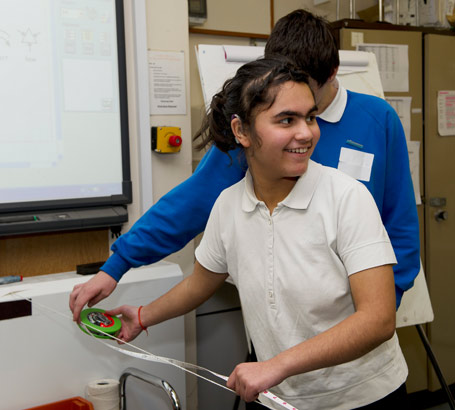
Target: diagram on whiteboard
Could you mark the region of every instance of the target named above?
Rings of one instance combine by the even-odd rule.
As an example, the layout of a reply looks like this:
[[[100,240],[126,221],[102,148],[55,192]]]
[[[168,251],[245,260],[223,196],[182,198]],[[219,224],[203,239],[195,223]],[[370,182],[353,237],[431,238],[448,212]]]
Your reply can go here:
[[[32,46],[38,43],[37,39],[40,33],[38,32],[34,32],[29,28],[28,28],[24,31],[18,30],[21,35],[22,39],[21,38],[21,43],[26,45],[30,53],[32,50]]]

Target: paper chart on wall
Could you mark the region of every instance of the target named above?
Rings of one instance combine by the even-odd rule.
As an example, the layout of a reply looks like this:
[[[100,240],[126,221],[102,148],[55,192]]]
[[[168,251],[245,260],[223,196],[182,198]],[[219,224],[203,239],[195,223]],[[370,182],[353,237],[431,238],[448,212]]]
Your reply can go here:
[[[415,196],[416,204],[421,206],[422,202],[421,200],[420,183],[420,141],[407,141],[409,159],[411,175]]]
[[[398,96],[394,97],[388,96],[384,99],[394,108],[398,115],[402,123],[406,138],[407,141],[410,141],[411,137],[411,107],[412,97],[408,96]]]
[[[365,43],[363,44],[358,44],[356,48],[360,51],[366,51],[373,52],[376,56],[384,92],[409,92],[409,72],[408,49],[408,45],[388,44],[375,44]]]
[[[185,79],[184,56],[184,52],[160,51],[149,50],[148,55],[150,86],[149,92],[150,98],[150,115],[186,115],[186,100]]]
[[[439,91],[437,104],[438,108],[438,132],[440,136],[455,136],[455,90],[450,91],[446,90],[444,91]]]

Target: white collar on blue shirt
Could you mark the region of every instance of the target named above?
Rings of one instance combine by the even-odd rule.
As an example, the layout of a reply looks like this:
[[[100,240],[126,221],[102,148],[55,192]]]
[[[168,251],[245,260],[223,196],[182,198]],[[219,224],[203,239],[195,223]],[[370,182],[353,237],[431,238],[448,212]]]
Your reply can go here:
[[[307,171],[298,179],[296,184],[288,195],[279,205],[281,204],[290,208],[299,209],[307,209],[317,187],[321,172],[322,165],[310,160],[308,166]],[[245,176],[244,183],[244,191],[242,197],[242,210],[246,212],[250,212],[254,211],[260,202],[257,198],[254,192],[253,181],[250,171],[248,170]]]
[[[333,123],[339,122],[342,117],[347,103],[347,93],[346,89],[338,83],[338,88],[337,93],[334,99],[326,109],[318,117],[328,122]]]

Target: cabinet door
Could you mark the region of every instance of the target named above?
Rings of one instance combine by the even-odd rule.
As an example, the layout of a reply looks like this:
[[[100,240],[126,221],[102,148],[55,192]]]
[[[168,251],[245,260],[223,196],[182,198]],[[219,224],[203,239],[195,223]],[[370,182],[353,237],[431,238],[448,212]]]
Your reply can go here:
[[[435,319],[430,325],[430,341],[448,384],[455,383],[455,321],[452,316],[455,311],[455,163],[455,136],[440,136],[438,132],[438,92],[442,90],[455,90],[455,36],[428,34],[424,37],[425,68],[424,87],[425,115],[425,188],[426,192],[425,219],[425,234],[426,270]],[[430,374],[430,389],[439,389],[439,383],[433,370]],[[445,198],[446,205],[443,200],[435,198]],[[446,215],[448,220],[441,219]]]
[[[215,312],[197,317],[197,355],[198,365],[207,368],[224,375],[229,376],[237,364],[241,363],[246,361],[248,353],[247,341],[244,329],[242,314],[240,310]],[[239,399],[236,395],[204,380],[198,380],[198,410],[230,410],[234,409],[245,410],[245,403]],[[221,380],[214,377],[208,377],[221,384],[226,383]]]
[[[423,114],[422,110],[423,98],[422,55],[422,33],[391,30],[348,28],[342,28],[339,33],[340,49],[351,50],[356,49],[353,45],[360,36],[364,43],[383,44],[399,44],[408,46],[409,76],[409,92],[386,92],[385,96],[403,96],[412,97],[411,106],[411,140],[423,142]],[[413,392],[428,389],[428,373],[426,352],[414,326],[397,329],[398,338],[409,369],[409,375],[406,383],[408,392]],[[424,211],[423,206],[417,206],[420,224],[421,256],[424,260]],[[424,194],[423,177],[423,149],[421,145],[420,156],[420,190],[422,195]]]
[[[344,28],[340,30],[340,49],[347,50],[355,50],[355,44],[360,35],[364,43],[377,44],[395,44],[408,46],[409,78],[409,92],[386,92],[385,96],[411,97],[411,140],[422,142],[423,138],[423,117],[422,106],[423,102],[422,51],[422,33],[414,31],[412,32],[392,30],[362,29],[352,28]],[[424,212],[422,206],[418,206],[418,211],[421,228],[421,244],[423,250],[423,244],[424,232],[423,225]],[[421,165],[420,170],[420,184],[421,194],[424,195],[423,176],[423,168]],[[420,155],[420,164],[423,164],[423,150],[421,146]],[[422,251],[422,260],[424,255]]]

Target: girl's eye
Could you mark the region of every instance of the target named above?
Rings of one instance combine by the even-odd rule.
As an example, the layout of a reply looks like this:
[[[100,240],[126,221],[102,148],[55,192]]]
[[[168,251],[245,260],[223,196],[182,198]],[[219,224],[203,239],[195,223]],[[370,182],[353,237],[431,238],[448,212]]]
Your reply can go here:
[[[285,124],[290,124],[292,122],[292,118],[287,117],[289,118],[284,118],[280,120],[280,123]]]

